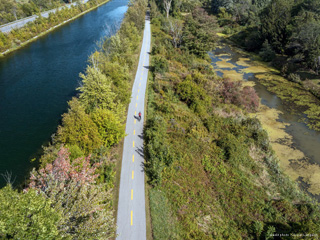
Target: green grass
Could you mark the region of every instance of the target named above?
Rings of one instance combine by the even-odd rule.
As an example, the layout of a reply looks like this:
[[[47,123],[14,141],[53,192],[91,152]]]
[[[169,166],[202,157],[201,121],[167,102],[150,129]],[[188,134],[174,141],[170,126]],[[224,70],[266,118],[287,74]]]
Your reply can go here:
[[[158,189],[152,188],[149,191],[150,207],[152,220],[152,224],[153,228],[152,230],[154,240],[158,240],[179,239],[177,234],[176,225],[176,221],[172,214],[170,206],[168,201],[165,195],[165,193]]]

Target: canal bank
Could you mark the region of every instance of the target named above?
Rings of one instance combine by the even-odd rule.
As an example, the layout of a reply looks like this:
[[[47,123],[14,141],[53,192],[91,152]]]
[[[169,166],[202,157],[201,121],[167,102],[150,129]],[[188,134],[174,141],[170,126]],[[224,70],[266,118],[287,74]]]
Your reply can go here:
[[[109,35],[108,29],[118,29],[128,7],[128,0],[113,0],[38,39],[20,50],[0,59],[0,175],[7,171],[11,173],[16,184],[21,183],[28,177],[28,172],[38,163],[29,161],[42,153],[41,145],[46,145],[60,122],[61,116],[67,109],[67,102],[78,93],[74,90],[80,85],[79,73],[84,71],[87,64],[88,56],[98,48],[97,43],[104,37]],[[4,186],[5,180],[0,176],[0,185]]]
[[[63,21],[63,22],[56,25],[37,35],[26,41],[22,42],[18,45],[16,45],[13,47],[5,51],[0,53],[0,57],[3,57],[14,51],[15,51],[35,41],[40,37],[45,35],[54,30],[62,26],[67,23],[72,21],[89,12],[105,4],[111,0],[106,0],[101,3],[100,3],[93,7],[86,10],[75,16],[74,16],[67,20]],[[54,13],[52,14],[57,14],[55,13]]]
[[[254,60],[252,56],[241,50],[223,41],[221,41],[216,49],[212,52],[211,57],[214,67],[218,75],[222,77],[227,77],[233,80],[243,80],[245,85],[253,86],[261,99],[261,105],[259,111],[251,116],[256,117],[262,122],[263,126],[267,131],[274,150],[280,161],[280,165],[284,172],[294,180],[298,182],[303,189],[307,190],[310,195],[320,200],[320,148],[320,132],[310,129],[307,124],[317,124],[317,119],[311,123],[307,117],[309,115],[305,113],[308,109],[296,103],[296,99],[289,99],[290,93],[278,97],[272,90],[278,90],[280,84],[275,84],[273,80],[286,81],[278,75],[276,70],[260,63]],[[316,98],[311,103],[316,104],[317,100]],[[297,98],[302,99],[302,97],[297,93]],[[307,96],[302,91],[301,95]],[[286,90],[290,90],[289,86]]]

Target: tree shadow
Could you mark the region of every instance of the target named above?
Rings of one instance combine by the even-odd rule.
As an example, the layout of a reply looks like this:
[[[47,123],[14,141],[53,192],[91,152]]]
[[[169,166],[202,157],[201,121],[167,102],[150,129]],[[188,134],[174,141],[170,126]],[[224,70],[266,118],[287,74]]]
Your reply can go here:
[[[142,147],[139,148],[138,146],[135,150],[136,153],[143,158],[144,158],[144,148]]]
[[[138,135],[139,138],[143,140],[143,132],[142,134]]]

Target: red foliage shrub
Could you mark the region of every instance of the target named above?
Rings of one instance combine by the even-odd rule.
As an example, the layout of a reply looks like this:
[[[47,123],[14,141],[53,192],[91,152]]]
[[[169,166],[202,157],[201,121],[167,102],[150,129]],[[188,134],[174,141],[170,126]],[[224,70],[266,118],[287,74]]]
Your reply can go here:
[[[71,162],[69,158],[70,154],[67,148],[61,147],[60,151],[58,152],[58,156],[52,164],[47,164],[45,168],[43,168],[38,171],[33,170],[31,173],[29,188],[35,188],[45,190],[50,182],[55,182],[59,184],[62,190],[70,181],[78,182],[77,183],[82,185],[87,184],[94,183],[99,174],[95,174],[97,164],[91,166],[90,161],[90,156],[85,158],[81,157],[76,159]]]
[[[259,98],[254,89],[255,88],[253,88],[249,86],[245,86],[242,90],[242,83],[239,81],[231,81],[231,80],[227,78],[228,79],[224,79],[222,87],[220,92],[223,98],[225,103],[233,104],[244,108],[245,109],[249,112],[253,112],[257,110],[259,106]]]
[[[224,99],[224,103],[226,103],[238,105],[239,100],[239,96],[241,88],[242,85],[240,81],[232,81],[228,78],[227,78],[225,79],[224,79],[221,91],[221,94]]]
[[[240,99],[240,104],[249,112],[256,112],[259,106],[259,97],[256,93],[254,88],[249,86],[246,86],[242,89]]]

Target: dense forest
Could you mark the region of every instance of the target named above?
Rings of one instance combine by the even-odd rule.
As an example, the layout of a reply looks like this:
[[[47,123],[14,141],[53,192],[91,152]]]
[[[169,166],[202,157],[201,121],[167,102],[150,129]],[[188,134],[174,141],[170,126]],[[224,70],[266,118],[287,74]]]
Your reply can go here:
[[[291,81],[299,83],[307,89],[311,91],[315,96],[320,97],[320,89],[318,81],[303,81],[308,80],[319,79],[318,75],[320,68],[320,1],[316,0],[217,0],[213,0],[211,6],[212,12],[217,16],[219,25],[224,28],[223,32],[229,35],[234,42],[249,51],[253,51],[259,54],[262,60],[269,62],[275,67],[280,70],[282,75]]]
[[[24,190],[14,189],[10,183],[0,190],[0,239],[97,239],[105,240],[115,236],[114,207],[113,203],[114,195],[113,189],[115,180],[115,163],[117,162],[118,144],[123,138],[125,134],[125,115],[130,96],[132,81],[131,75],[135,70],[135,63],[138,58],[146,8],[146,1],[138,0],[131,3],[118,33],[104,40],[100,50],[95,52],[89,59],[89,64],[84,74],[80,75],[82,82],[79,88],[79,95],[70,100],[68,112],[63,114],[61,123],[49,146],[44,147],[44,153],[41,158],[39,169],[34,169],[30,174],[30,179],[25,185]]]
[[[151,56],[151,74],[149,78],[147,120],[144,133],[146,157],[145,169],[148,177],[153,239],[274,239],[275,234],[283,234],[282,238],[289,239],[308,237],[317,239],[320,228],[319,205],[299,189],[280,169],[278,160],[269,142],[268,135],[256,118],[250,118],[248,114],[257,111],[260,100],[252,87],[242,85],[241,81],[221,78],[216,75],[207,54],[217,42],[216,32],[220,30],[222,22],[232,30],[232,25],[244,26],[250,22],[251,15],[244,19],[243,12],[238,16],[234,13],[246,1],[239,1],[239,5],[231,1],[214,1],[213,10],[228,17],[214,16],[210,12],[210,3],[204,2],[205,9],[199,7],[202,2],[189,2],[151,0],[151,17],[153,42]],[[255,17],[259,17],[259,9],[269,6],[267,2],[248,1],[248,7],[256,11]],[[276,44],[270,40],[269,45],[277,51]],[[256,34],[261,34],[257,29]]]

